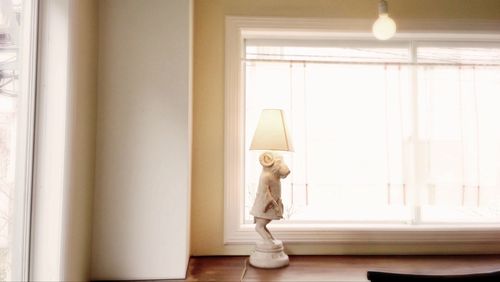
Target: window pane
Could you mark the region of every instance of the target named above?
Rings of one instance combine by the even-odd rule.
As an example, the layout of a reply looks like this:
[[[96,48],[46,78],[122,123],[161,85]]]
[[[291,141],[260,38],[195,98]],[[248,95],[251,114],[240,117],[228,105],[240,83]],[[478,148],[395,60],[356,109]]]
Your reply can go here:
[[[280,108],[285,110],[293,136],[295,152],[285,154],[285,159],[293,174],[282,181],[282,196],[285,207],[285,218],[293,222],[401,222],[409,220],[409,212],[403,161],[410,131],[409,96],[409,72],[407,67],[398,66],[351,64],[326,64],[283,62],[253,61],[246,64],[246,141],[248,149],[261,110],[265,108]],[[301,47],[285,48],[269,46],[250,46],[246,48],[256,58],[261,54],[271,54],[288,59],[302,58],[313,59],[317,57],[364,61],[370,57],[391,60],[396,56],[407,58],[408,50],[392,48],[327,48]],[[250,222],[252,218],[248,213],[253,201],[261,168],[256,152],[246,152],[246,165],[245,219]]]
[[[424,169],[426,177],[422,201],[422,221],[430,222],[498,222],[500,218],[500,145],[500,113],[498,109],[500,105],[500,68],[482,66],[482,64],[500,64],[500,48],[433,47],[423,47],[418,49],[418,58],[422,61],[442,62],[477,65],[447,66],[434,66],[420,67],[418,71],[419,107],[419,145],[423,150],[427,162]]]
[[[0,4],[0,280],[20,280],[24,278],[23,273],[26,261],[24,243],[25,228],[27,211],[23,210],[27,206],[25,202],[29,166],[29,133],[33,120],[29,118],[32,112],[31,105],[31,93],[28,89],[31,64],[30,60],[31,18],[30,10],[33,2],[18,0],[2,0]]]
[[[500,46],[492,43],[437,43],[427,42],[416,49],[418,66],[410,66],[410,45],[402,43],[365,43],[307,41],[249,40],[246,47],[246,145],[250,143],[260,111],[265,108],[280,108],[286,110],[296,152],[285,154],[285,158],[293,173],[283,181],[282,196],[285,207],[285,217],[291,222],[313,222],[408,223],[412,222],[425,223],[498,223],[500,219],[500,113]],[[252,221],[248,211],[252,204],[261,169],[256,152],[246,152],[245,220]],[[414,175],[414,183],[408,183],[408,175]]]

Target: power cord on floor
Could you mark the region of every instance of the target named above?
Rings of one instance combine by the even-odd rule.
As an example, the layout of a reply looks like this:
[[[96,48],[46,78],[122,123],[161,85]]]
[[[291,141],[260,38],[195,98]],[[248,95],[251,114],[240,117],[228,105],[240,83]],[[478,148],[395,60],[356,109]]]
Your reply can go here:
[[[243,281],[245,275],[247,270],[248,258],[249,257],[247,257],[244,262],[244,265],[240,279],[240,282]]]

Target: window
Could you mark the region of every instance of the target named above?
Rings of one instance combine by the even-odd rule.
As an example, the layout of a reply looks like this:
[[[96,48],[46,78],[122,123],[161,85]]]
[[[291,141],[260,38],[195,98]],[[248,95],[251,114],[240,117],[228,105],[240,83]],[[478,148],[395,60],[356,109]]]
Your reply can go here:
[[[407,200],[408,195],[404,181],[404,150],[409,144],[403,144],[411,137],[409,67],[404,65],[388,65],[388,63],[402,63],[410,61],[410,52],[403,46],[388,47],[384,46],[370,47],[365,43],[342,44],[334,42],[327,44],[309,42],[312,46],[301,46],[308,42],[288,42],[288,45],[274,46],[269,42],[246,41],[245,83],[246,145],[250,143],[258,116],[263,108],[282,108],[287,113],[295,149],[294,153],[284,155],[293,173],[283,181],[282,194],[287,222],[358,222],[362,223],[377,222],[406,222],[412,218]],[[258,153],[246,150],[245,162],[245,212],[247,223],[252,220],[248,212],[253,202],[252,197],[255,193],[261,168],[258,164]]]
[[[246,40],[245,45],[245,149],[252,138],[260,112],[263,108],[282,108],[288,115],[296,152],[286,155],[292,174],[283,183],[282,194],[287,222],[366,223],[393,223],[410,224],[433,223],[500,223],[500,123],[500,111],[500,64],[500,44],[457,43],[401,41],[397,44],[372,41],[365,42],[321,41],[298,41]],[[245,222],[253,222],[249,212],[257,186],[261,168],[258,164],[258,153],[245,150]]]
[[[229,244],[250,242],[256,239],[249,212],[261,169],[257,153],[247,150],[262,108],[280,108],[285,110],[293,137],[295,152],[283,156],[293,172],[281,183],[286,220],[272,222],[273,234],[289,242],[457,242],[498,241],[500,233],[500,125],[496,122],[500,116],[495,110],[500,104],[500,74],[500,42],[493,26],[477,26],[483,32],[470,35],[452,30],[461,30],[461,24],[448,24],[450,31],[435,33],[401,33],[392,41],[376,41],[364,30],[369,24],[353,21],[273,19],[255,19],[228,17],[226,24],[225,204],[225,242]]]
[[[33,134],[34,76],[35,32],[36,14],[35,1],[25,0],[12,0],[0,2],[0,280],[15,281],[27,280],[29,230],[28,225],[29,221],[30,203],[32,139]]]

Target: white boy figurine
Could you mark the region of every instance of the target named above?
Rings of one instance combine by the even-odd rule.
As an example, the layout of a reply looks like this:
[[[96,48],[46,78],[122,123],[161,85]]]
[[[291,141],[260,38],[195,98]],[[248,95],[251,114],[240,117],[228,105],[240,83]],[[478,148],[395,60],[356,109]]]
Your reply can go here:
[[[250,263],[255,266],[266,268],[273,268],[288,265],[288,257],[283,251],[283,246],[281,241],[275,239],[267,228],[267,224],[274,220],[283,219],[283,205],[281,199],[281,187],[280,178],[285,178],[291,173],[288,167],[283,161],[281,157],[269,152],[264,152],[259,159],[263,169],[260,177],[258,189],[255,201],[250,213],[254,216],[255,228],[258,234],[262,237],[263,241],[257,244],[256,251],[250,256]]]
[[[250,213],[254,218],[256,232],[263,238],[257,242],[255,250],[250,257],[250,264],[257,267],[266,268],[275,268],[288,265],[289,259],[284,250],[282,242],[275,239],[267,228],[267,224],[274,220],[283,218],[283,205],[281,199],[281,187],[280,178],[284,178],[291,172],[280,156],[268,151],[269,150],[288,152],[293,151],[293,148],[288,130],[285,122],[283,109],[264,109],[262,111],[251,143],[250,150],[264,150],[259,159],[263,168],[260,177],[258,189],[254,203]]]

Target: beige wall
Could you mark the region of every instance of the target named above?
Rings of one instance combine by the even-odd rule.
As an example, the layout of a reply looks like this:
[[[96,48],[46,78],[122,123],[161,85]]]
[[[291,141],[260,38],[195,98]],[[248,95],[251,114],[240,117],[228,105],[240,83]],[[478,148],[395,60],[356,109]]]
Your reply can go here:
[[[317,17],[375,19],[377,15],[377,0],[199,0],[195,0],[194,59],[194,111],[193,138],[192,215],[191,221],[192,227],[191,246],[193,255],[214,255],[249,254],[250,246],[224,246],[223,241],[223,172],[224,96],[224,28],[225,16],[308,17]],[[398,0],[389,2],[391,15],[396,21],[399,19],[500,20],[500,1],[496,0]],[[451,252],[500,251],[500,246],[491,246],[487,244],[480,246],[465,246],[451,249],[445,245],[434,246],[362,245],[288,245],[289,254],[364,253],[399,253],[440,252],[447,251]]]
[[[191,57],[192,1],[182,0],[101,0],[99,4],[98,86],[96,180],[94,195],[92,266],[92,279],[98,280],[163,279],[184,277],[189,257],[190,200],[191,70]]]

